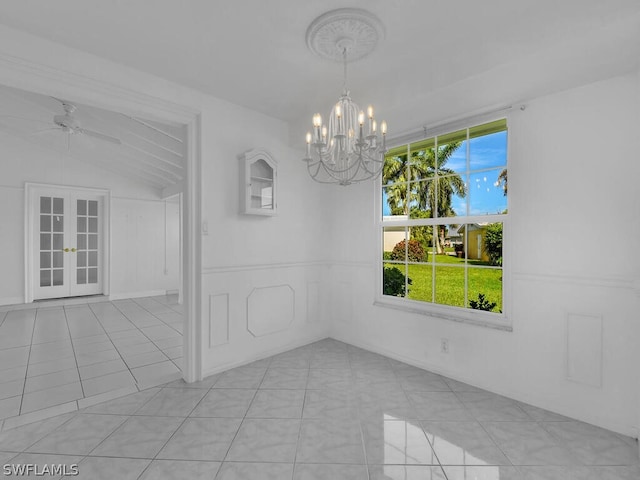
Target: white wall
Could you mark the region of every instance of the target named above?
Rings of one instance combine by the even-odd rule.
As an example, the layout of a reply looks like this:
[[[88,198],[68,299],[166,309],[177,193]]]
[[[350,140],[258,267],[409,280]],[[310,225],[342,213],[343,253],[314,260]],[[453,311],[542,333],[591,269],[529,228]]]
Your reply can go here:
[[[2,220],[0,227],[0,263],[2,267],[0,278],[0,304],[23,303],[24,297],[24,182],[31,182],[57,185],[105,188],[111,191],[111,293],[115,298],[159,294],[179,288],[179,238],[171,231],[179,228],[178,211],[175,202],[166,206],[156,189],[117,174],[101,169],[58,152],[38,146],[8,133],[0,132],[0,208]],[[170,263],[165,267],[165,260]]]
[[[633,285],[640,277],[638,243],[640,206],[637,193],[640,165],[637,160],[640,86],[636,74],[599,82],[530,101],[525,111],[515,111],[510,122],[509,210],[510,222],[505,233],[509,241],[512,333],[373,306],[376,247],[376,220],[372,217],[374,188],[359,187],[336,191],[336,204],[353,206],[335,219],[333,226],[334,260],[332,302],[334,306],[332,336],[370,348],[487,389],[573,417],[631,435],[637,435],[639,398],[637,373],[640,330],[637,320],[638,297]],[[440,354],[440,338],[450,339],[450,354]],[[621,228],[629,234],[626,243],[614,241]]]
[[[322,319],[324,269],[317,261],[327,258],[326,229],[330,210],[326,208],[326,191],[310,180],[298,153],[287,146],[288,130],[284,123],[142,72],[5,27],[0,25],[0,83],[157,120],[185,116],[197,111],[200,118],[199,145],[194,145],[201,159],[202,219],[208,222],[209,235],[202,236],[201,287],[202,312],[200,320],[203,328],[195,333],[202,345],[202,371],[206,374],[324,337],[328,334],[328,325]],[[238,155],[252,148],[266,148],[279,163],[279,215],[272,218],[250,218],[239,214],[239,164]],[[287,314],[284,322],[262,314],[276,302]],[[222,343],[226,331],[229,342]]]
[[[298,152],[287,147],[288,131],[286,124],[248,110],[222,103],[203,102],[202,131],[207,133],[202,140],[202,220],[208,224],[209,234],[202,236],[202,315],[203,319],[202,348],[205,353],[204,373],[211,373],[327,336],[328,326],[321,316],[323,289],[321,285],[325,268],[317,262],[326,258],[328,248],[325,232],[330,210],[323,208],[322,196],[327,193],[312,182]],[[272,218],[240,214],[242,180],[239,155],[253,148],[266,149],[278,164],[277,215]],[[266,313],[275,310],[282,313],[282,319],[272,318]]]

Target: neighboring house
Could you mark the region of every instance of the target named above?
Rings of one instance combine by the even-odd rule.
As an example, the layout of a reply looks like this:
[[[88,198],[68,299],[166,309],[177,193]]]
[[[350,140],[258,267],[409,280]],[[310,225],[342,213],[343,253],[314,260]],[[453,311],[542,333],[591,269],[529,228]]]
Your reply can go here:
[[[465,235],[467,235],[467,258],[485,261],[489,262],[489,258],[487,254],[484,250],[484,240],[486,232],[486,229],[489,223],[484,222],[478,223],[462,225],[457,229],[457,233],[461,236],[461,241],[464,242]]]
[[[396,227],[391,227],[385,228],[383,238],[383,251],[387,252],[391,252],[397,243],[402,242],[405,238],[405,230],[404,226],[400,226]],[[395,216],[391,217],[385,216],[384,219],[387,220],[391,219],[406,220],[408,216],[404,215],[405,216]]]

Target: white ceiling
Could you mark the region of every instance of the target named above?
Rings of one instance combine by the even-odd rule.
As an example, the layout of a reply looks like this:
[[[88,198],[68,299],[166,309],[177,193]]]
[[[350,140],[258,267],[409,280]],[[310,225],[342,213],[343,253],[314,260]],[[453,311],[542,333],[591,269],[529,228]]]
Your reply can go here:
[[[54,115],[65,115],[62,102],[70,99],[59,99],[0,85],[0,130],[19,137],[42,148],[54,150],[77,159],[145,183],[160,190],[183,180],[186,166],[184,129],[179,126],[168,125],[137,118],[71,101],[77,110],[71,114],[81,128],[96,133],[92,136],[81,133],[66,133],[54,121]],[[116,139],[119,143],[102,139],[100,135]]]
[[[391,129],[406,129],[424,122],[434,122],[475,109],[529,99],[536,96],[637,69],[640,57],[640,0],[325,0],[318,2],[299,0],[55,0],[3,0],[0,4],[0,23],[157,75],[289,122],[295,130],[316,111],[326,111],[341,91],[342,66],[313,56],[306,48],[305,33],[310,23],[323,12],[342,7],[363,7],[380,17],[386,28],[386,38],[372,55],[350,66],[349,83],[355,102],[373,103],[381,115],[387,114]],[[416,114],[414,104],[429,105],[427,111]]]

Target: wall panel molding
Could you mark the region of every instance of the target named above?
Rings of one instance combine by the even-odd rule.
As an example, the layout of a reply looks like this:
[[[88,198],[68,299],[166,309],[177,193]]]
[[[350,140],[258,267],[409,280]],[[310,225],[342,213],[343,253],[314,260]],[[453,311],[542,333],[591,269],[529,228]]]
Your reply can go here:
[[[286,329],[293,323],[295,316],[295,289],[288,284],[271,286],[254,288],[247,297],[247,331],[255,337],[259,337],[282,331]]]
[[[229,343],[229,293],[223,293],[221,294],[209,295],[209,348],[212,348]]]
[[[545,274],[526,273],[520,272],[515,272],[511,275],[514,281],[522,281],[565,284],[595,287],[600,287],[631,290],[638,291],[640,284],[632,278],[624,277],[594,277],[567,275]]]
[[[277,269],[295,268],[318,267],[327,266],[328,262],[289,262],[287,263],[252,264],[240,265],[233,265],[214,267],[204,267],[201,271],[202,275],[211,275],[216,274],[238,272],[262,270]]]

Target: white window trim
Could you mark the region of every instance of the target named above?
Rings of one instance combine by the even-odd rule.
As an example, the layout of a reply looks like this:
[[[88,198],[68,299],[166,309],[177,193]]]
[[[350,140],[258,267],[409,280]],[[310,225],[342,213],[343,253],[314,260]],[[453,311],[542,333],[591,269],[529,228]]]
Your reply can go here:
[[[509,213],[501,215],[465,216],[454,217],[461,219],[466,223],[499,219],[503,224],[503,249],[502,284],[503,288],[502,313],[492,313],[466,308],[413,300],[403,297],[388,296],[382,294],[383,254],[383,228],[394,224],[393,220],[383,221],[382,206],[382,176],[372,183],[374,189],[376,241],[376,265],[374,306],[393,309],[477,326],[507,331],[513,331],[512,321],[511,262],[510,222],[511,206],[509,204]],[[457,130],[505,118],[509,129],[507,137],[507,169],[512,162],[511,153],[512,138],[510,114],[492,114],[473,117],[424,130],[428,137],[441,135]],[[388,142],[389,149],[423,139],[427,137],[416,133],[412,136],[404,135]],[[412,224],[411,219],[395,222],[403,225]],[[416,220],[416,224],[420,224],[420,220]]]

